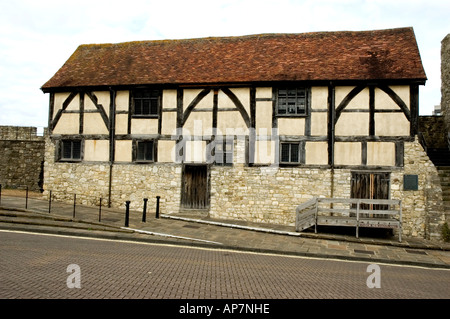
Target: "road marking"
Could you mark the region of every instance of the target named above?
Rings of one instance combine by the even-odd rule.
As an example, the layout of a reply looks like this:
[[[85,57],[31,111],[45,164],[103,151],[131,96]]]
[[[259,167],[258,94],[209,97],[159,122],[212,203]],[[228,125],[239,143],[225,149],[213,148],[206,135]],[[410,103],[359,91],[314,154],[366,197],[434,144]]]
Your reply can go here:
[[[181,239],[209,243],[220,245],[224,245],[222,243],[211,241],[200,239],[193,238],[180,236],[173,235],[169,234],[153,232],[142,230],[125,227],[120,227],[122,228],[120,229],[131,230],[138,233],[142,233],[150,235],[160,236],[170,238]]]
[[[241,250],[229,248],[211,248],[205,247],[187,246],[178,244],[162,243],[153,243],[138,241],[118,239],[113,239],[89,237],[72,235],[67,235],[43,233],[39,233],[28,231],[21,231],[0,229],[0,232],[5,232],[29,234],[36,235],[54,237],[72,238],[90,240],[114,242],[118,242],[130,244],[135,244],[157,246],[180,248],[203,250],[217,252],[230,252],[242,254],[250,254],[268,256],[302,259],[311,260],[322,260],[339,262],[354,263],[371,264],[375,263],[379,265],[392,266],[392,267],[413,268],[433,270],[443,270],[450,271],[449,268],[431,267],[407,264],[399,264],[377,261],[371,261],[351,260],[335,258],[306,256],[278,253],[258,252],[246,250]]]

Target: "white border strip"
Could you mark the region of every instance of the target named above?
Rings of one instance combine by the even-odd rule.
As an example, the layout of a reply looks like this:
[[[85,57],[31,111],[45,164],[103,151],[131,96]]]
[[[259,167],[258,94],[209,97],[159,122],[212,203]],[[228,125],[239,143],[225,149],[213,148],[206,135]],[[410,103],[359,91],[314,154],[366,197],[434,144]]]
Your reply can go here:
[[[211,241],[193,238],[186,237],[173,235],[161,233],[159,233],[147,231],[136,229],[125,227],[120,227],[121,229],[130,230],[139,233],[141,233],[149,235],[160,236],[169,238],[182,239],[187,240],[196,241],[213,244],[222,245],[224,245],[222,243]]]
[[[193,222],[218,226],[241,229],[270,233],[299,237],[303,235],[298,232],[293,232],[264,228],[256,227],[241,225],[226,223],[212,221],[182,217],[164,214],[159,215],[163,218]]]

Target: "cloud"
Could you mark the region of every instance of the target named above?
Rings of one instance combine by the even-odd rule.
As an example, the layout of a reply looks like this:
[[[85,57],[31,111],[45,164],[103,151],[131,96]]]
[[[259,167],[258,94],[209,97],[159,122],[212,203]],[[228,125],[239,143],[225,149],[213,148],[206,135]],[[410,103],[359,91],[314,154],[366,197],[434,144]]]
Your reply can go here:
[[[209,1],[203,0],[180,1],[170,0],[163,1],[129,0],[125,1],[109,0],[94,1],[90,0],[69,1],[55,0],[19,0],[2,2],[0,10],[0,73],[0,125],[24,125],[47,126],[48,96],[41,93],[40,88],[62,65],[80,44],[118,42],[141,40],[190,38],[213,36],[232,36],[262,33],[297,33],[317,31],[364,30],[414,26],[423,61],[429,80],[426,86],[421,88],[421,113],[430,113],[434,105],[440,103],[440,42],[450,30],[450,23],[447,16],[450,11],[450,1],[394,0],[343,0],[339,1],[329,0],[280,0],[276,1],[250,0]]]

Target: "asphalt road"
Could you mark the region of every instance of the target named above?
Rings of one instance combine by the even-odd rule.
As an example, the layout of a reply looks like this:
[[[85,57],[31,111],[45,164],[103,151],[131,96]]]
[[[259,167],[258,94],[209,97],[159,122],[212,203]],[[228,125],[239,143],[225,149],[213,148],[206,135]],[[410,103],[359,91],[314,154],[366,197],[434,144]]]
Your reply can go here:
[[[450,270],[381,264],[370,267],[371,263],[262,254],[212,249],[93,239],[4,231],[0,231],[0,299],[20,298],[57,299],[121,299],[228,299],[257,300],[268,299],[326,299],[330,298],[347,299],[450,299]],[[172,311],[182,311],[185,303],[180,301]],[[200,307],[197,311],[207,310]]]

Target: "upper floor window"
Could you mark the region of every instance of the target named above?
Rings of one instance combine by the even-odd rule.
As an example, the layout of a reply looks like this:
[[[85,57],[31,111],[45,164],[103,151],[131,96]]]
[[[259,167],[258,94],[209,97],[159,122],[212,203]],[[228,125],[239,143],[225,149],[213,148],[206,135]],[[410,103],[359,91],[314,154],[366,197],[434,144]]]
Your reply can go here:
[[[80,161],[81,159],[81,140],[62,140],[61,143],[61,151],[60,160],[67,161]]]
[[[142,117],[156,117],[158,114],[159,103],[161,94],[161,90],[144,89],[141,89],[132,91],[133,111],[133,116]]]
[[[284,116],[304,116],[307,114],[308,96],[308,88],[279,88],[277,98],[277,114]]]

